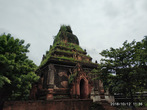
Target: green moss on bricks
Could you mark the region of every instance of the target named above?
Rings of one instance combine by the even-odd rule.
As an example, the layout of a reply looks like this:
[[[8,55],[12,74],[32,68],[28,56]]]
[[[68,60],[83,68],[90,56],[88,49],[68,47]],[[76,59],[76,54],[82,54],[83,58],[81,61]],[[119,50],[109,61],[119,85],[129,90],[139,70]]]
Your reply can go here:
[[[58,33],[54,38],[54,41],[52,47],[51,45],[49,51],[46,51],[46,54],[43,59],[39,67],[40,68],[46,64],[49,60],[49,59],[53,58],[58,60],[61,61],[79,62],[88,63],[92,63],[88,61],[85,61],[87,57],[92,58],[88,55],[86,55],[86,53],[79,45],[79,41],[77,37],[73,34],[72,33],[71,27],[70,26],[62,25],[60,28],[60,29]],[[74,53],[75,54],[83,57],[82,61],[80,61],[75,58],[73,58]]]
[[[65,60],[74,61],[78,61],[73,58],[69,57],[62,56],[60,57],[55,57],[53,58],[58,58],[60,60]]]
[[[63,32],[67,31],[67,26],[65,25],[61,25],[60,30],[58,31],[63,31]]]
[[[79,41],[77,37],[77,35],[76,37],[73,33],[72,35],[72,31],[70,27],[71,26],[67,26],[63,25],[60,27],[60,29],[58,33],[54,38],[54,40],[53,44],[55,44],[65,40],[68,42],[73,43],[79,45]]]
[[[55,45],[62,40],[61,39],[60,37],[59,37],[61,33],[61,32],[60,30],[56,36],[54,36],[54,40],[53,45]]]
[[[74,59],[74,58],[62,56],[63,57],[55,56],[57,57],[52,56],[52,53],[56,52],[54,51],[62,52],[70,54],[74,54],[75,53],[81,55],[81,56],[90,57],[88,54],[88,56],[81,53],[82,52],[84,52],[84,50],[78,45],[72,43],[68,43],[60,42],[61,43],[57,43],[52,46],[51,46],[50,50],[46,52],[45,58],[41,63],[39,67],[40,67],[46,64],[48,60],[49,60],[51,56],[55,58],[59,58],[60,62],[62,60],[69,60],[73,62],[74,61],[79,61]],[[59,47],[64,47],[68,49],[69,50],[66,50],[56,49],[57,45]],[[80,61],[83,62],[89,62],[87,61]],[[71,50],[75,50],[75,52],[73,51]]]
[[[68,83],[71,84],[74,79],[77,75],[77,73],[76,73],[69,75],[69,78]]]

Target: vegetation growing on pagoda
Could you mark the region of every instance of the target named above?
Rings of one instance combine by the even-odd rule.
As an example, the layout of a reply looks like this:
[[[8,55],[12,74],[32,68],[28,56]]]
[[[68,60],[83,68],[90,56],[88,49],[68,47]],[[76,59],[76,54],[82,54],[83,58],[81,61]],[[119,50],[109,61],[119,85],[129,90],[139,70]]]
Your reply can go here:
[[[88,58],[92,58],[88,55],[86,55],[86,52],[79,46],[79,42],[77,37],[76,36],[72,34],[72,30],[71,30],[70,26],[68,26],[62,25],[58,33],[54,38],[53,46],[50,46],[50,50],[48,51],[46,51],[46,55],[44,55],[44,57],[39,67],[41,67],[46,64],[49,59],[51,58],[55,58],[59,59],[59,61],[65,60],[74,61],[78,61],[78,60],[73,58],[73,54],[77,54],[81,56],[84,56],[86,59],[86,57]],[[57,56],[59,55],[55,56],[57,55],[54,56],[54,53],[62,53],[62,56]],[[88,62],[86,61],[80,61],[83,62]]]
[[[71,27],[69,26],[62,25],[60,28],[59,32],[58,33],[54,38],[54,40],[53,44],[60,43],[58,42],[65,41],[65,40],[71,43],[73,43],[79,45],[79,42],[77,37],[73,34],[72,33]]]
[[[89,55],[88,55],[81,54],[86,52],[79,46],[71,43],[67,43],[61,42],[59,44],[55,44],[51,47],[49,51],[46,52],[45,58],[41,63],[39,67],[40,67],[47,63],[48,59],[52,57],[53,58],[57,58],[63,60],[63,59],[66,60],[75,61],[79,61],[77,60],[76,59],[64,56],[54,56],[52,55],[55,51],[60,52],[64,52],[66,54],[76,54],[76,53],[83,56],[91,58]],[[66,50],[56,49],[57,46],[61,47],[65,47],[69,50]],[[71,51],[73,50],[77,51],[75,52]]]
[[[56,43],[53,45],[54,47],[59,46],[62,48],[67,48],[65,49],[71,50],[75,49],[75,50],[80,52],[84,52],[84,50],[78,45],[68,42],[66,43],[62,41],[61,41],[57,43]]]
[[[69,79],[68,82],[70,85],[75,78],[77,75],[77,71],[76,73],[69,75]]]

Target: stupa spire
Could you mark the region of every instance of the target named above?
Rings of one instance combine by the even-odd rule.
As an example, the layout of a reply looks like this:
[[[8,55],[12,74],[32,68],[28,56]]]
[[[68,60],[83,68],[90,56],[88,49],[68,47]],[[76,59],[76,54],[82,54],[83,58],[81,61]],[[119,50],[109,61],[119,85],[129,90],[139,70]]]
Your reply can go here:
[[[58,42],[63,42],[68,43],[66,42],[75,44],[79,45],[79,41],[76,35],[73,34],[70,26],[62,25],[60,28],[59,32],[58,33],[54,38],[54,40],[53,44],[60,43]]]

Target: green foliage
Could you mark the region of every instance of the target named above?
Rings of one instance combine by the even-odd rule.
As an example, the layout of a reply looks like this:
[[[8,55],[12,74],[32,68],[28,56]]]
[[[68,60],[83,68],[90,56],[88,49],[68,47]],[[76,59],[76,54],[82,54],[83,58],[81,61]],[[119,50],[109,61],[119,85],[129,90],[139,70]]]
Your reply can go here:
[[[11,82],[7,77],[0,75],[0,88],[2,88],[5,83],[6,83],[10,84]]]
[[[71,84],[73,80],[74,80],[77,75],[77,73],[73,73],[75,74],[71,74],[69,77],[68,83]]]
[[[20,88],[16,90],[18,91],[13,90],[13,93],[11,97],[12,100],[21,100],[19,99],[24,100],[28,100],[29,95],[30,91],[30,90],[32,87],[32,83],[37,82],[39,78],[39,76],[35,76],[37,75],[33,73],[35,72],[28,72],[30,73],[21,75],[19,80],[21,81],[20,84],[17,84],[17,88]]]
[[[4,100],[8,98],[11,99],[18,99],[18,96],[20,100],[21,99],[26,98],[26,97],[29,93],[30,88],[32,83],[37,81],[39,78],[34,72],[37,66],[32,62],[34,61],[29,60],[26,54],[30,51],[28,49],[30,45],[31,44],[24,45],[24,40],[14,39],[10,34],[6,35],[4,34],[0,36],[0,75],[0,98]],[[10,97],[13,96],[12,98]],[[15,95],[16,94],[18,95]]]
[[[101,63],[97,73],[99,74],[101,80],[103,80],[104,85],[105,89],[110,89],[108,90],[112,93],[122,93],[127,97],[131,97],[131,98],[133,102],[133,94],[134,96],[136,92],[140,92],[144,91],[147,87],[147,53],[146,48],[147,50],[146,41],[147,41],[145,37],[141,42],[131,41],[133,42],[129,43],[126,41],[124,42],[122,47],[114,49],[115,48],[110,48],[110,50],[103,50],[100,54],[106,58],[101,59]]]
[[[69,50],[66,50],[56,49],[57,52],[61,52],[69,54],[73,54],[76,53]]]
[[[67,26],[63,25],[60,27],[60,29],[58,33],[54,38],[54,43],[53,44],[59,43],[65,40],[66,40],[71,43],[73,43],[79,45],[79,42],[77,36],[76,37],[73,33],[72,35],[72,31],[70,27],[71,26]]]
[[[58,58],[60,60],[65,60],[76,61],[74,58],[62,56],[60,57],[55,57]]]
[[[53,46],[50,46],[50,50],[48,51],[46,51],[45,59],[44,57],[43,59],[39,67],[39,68],[46,64],[50,58],[59,58],[60,62],[62,60],[79,61],[77,60],[73,58],[72,59],[70,55],[75,54],[81,55],[82,56],[92,58],[88,55],[85,55],[85,51],[79,46],[79,42],[77,37],[76,36],[72,34],[72,30],[71,30],[70,26],[68,26],[62,25],[60,28],[60,29],[58,33],[54,38]],[[68,54],[69,56],[70,57],[63,56],[65,55],[61,56],[57,56],[55,55],[54,57],[54,53],[57,52],[61,52],[65,54]],[[80,61],[83,62],[87,62],[88,64],[88,61]]]
[[[66,31],[67,31],[66,25],[61,25],[60,30],[61,31],[65,32]]]
[[[52,54],[54,51],[63,52],[71,54],[74,54],[76,52],[72,52],[73,49],[76,50],[77,53],[80,54],[84,52],[84,50],[78,45],[71,43],[65,43],[61,41],[60,43],[56,43],[51,47],[49,51],[46,52],[46,57],[41,63],[39,67],[39,68],[45,64],[46,64],[49,58],[54,57]],[[60,57],[58,57],[56,58],[62,59],[62,58],[66,60],[76,61],[74,60],[76,59],[66,57],[64,56]],[[56,49],[57,46],[62,48],[66,48],[66,50]],[[91,56],[86,56],[89,57]]]
[[[68,48],[77,50],[81,52],[84,52],[84,50],[78,45],[71,43],[69,43],[65,44],[65,43],[62,45],[67,47],[68,45]]]
[[[61,41],[60,35],[61,33],[59,30],[58,34],[54,37],[54,40],[53,45],[55,45]]]
[[[39,67],[37,68],[39,68],[46,64],[48,60],[52,55],[51,55],[54,51],[54,49],[56,45],[53,45],[47,53],[46,51],[45,59],[41,61],[41,63]]]

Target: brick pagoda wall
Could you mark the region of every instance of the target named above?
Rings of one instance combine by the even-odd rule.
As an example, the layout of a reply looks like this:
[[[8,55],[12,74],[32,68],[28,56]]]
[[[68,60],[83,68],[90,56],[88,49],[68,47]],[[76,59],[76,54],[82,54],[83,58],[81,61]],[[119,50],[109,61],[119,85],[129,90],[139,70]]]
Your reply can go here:
[[[59,100],[45,101],[41,100],[43,101],[11,101],[5,102],[3,109],[4,110],[89,110],[91,103],[92,105],[92,100],[86,100],[82,99],[84,100],[72,99],[65,99],[63,100]]]

